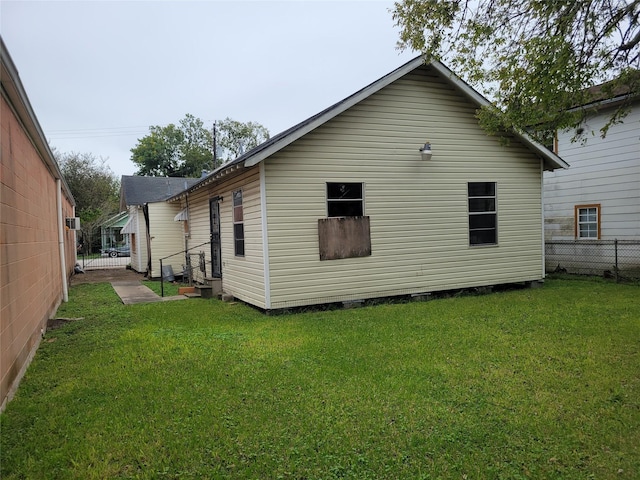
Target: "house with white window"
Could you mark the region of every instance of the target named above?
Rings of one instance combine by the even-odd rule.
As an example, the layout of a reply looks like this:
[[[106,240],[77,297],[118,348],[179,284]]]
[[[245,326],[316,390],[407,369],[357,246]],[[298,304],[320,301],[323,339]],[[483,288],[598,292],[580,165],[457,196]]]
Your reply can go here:
[[[265,310],[402,295],[422,294],[446,290],[541,280],[545,277],[542,202],[542,171],[568,167],[562,159],[526,136],[511,131],[508,147],[479,127],[474,112],[487,101],[439,62],[427,63],[418,57],[343,100],[274,137],[234,161],[225,164],[189,188],[167,200],[177,210],[189,206],[190,243],[206,244],[207,276],[219,278],[224,292]]]
[[[630,245],[640,241],[640,92],[633,93],[628,89],[622,88],[607,96],[603,96],[601,86],[590,88],[594,101],[581,107],[587,110],[586,118],[578,128],[557,133],[555,152],[571,165],[570,169],[544,172],[544,187],[545,238],[547,243],[547,270],[557,269],[574,273],[600,273],[612,270],[616,254],[614,242],[617,240],[619,268],[640,268],[640,247],[636,247],[636,254],[630,249]],[[620,123],[612,124],[603,139],[600,131],[607,123],[609,117],[624,102],[628,107],[628,113]]]
[[[121,176],[120,210],[128,215],[128,219],[119,232],[128,237],[127,243],[130,248],[131,269],[140,273],[144,273],[150,278],[157,278],[161,277],[160,259],[170,256],[163,264],[171,267],[174,272],[182,272],[185,258],[181,252],[188,247],[186,212],[175,204],[169,204],[164,201],[170,197],[194,184],[199,179],[172,177],[133,176]]]

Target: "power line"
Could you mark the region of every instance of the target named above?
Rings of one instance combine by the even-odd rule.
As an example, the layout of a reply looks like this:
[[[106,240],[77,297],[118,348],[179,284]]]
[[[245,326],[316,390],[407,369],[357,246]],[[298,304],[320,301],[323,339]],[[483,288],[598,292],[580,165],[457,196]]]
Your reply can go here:
[[[60,129],[48,130],[53,133],[72,132],[77,132],[103,130],[115,130],[134,129],[149,128],[149,126],[138,125],[140,126],[130,126],[108,127],[87,128],[83,129]]]
[[[52,129],[45,132],[49,140],[68,140],[75,139],[96,138],[122,136],[129,136],[148,135],[151,126],[145,125],[146,126],[139,125],[137,126],[103,127],[76,129]],[[169,124],[163,125],[154,125],[162,128],[168,126]],[[205,123],[212,122],[209,120],[205,121]]]
[[[95,138],[105,137],[126,136],[137,136],[149,133],[145,131],[140,131],[138,132],[98,132],[91,134],[89,133],[83,134],[76,132],[70,132],[66,134],[53,134],[48,136],[48,138],[53,140],[70,139]]]
[[[60,129],[48,130],[46,133],[50,140],[59,140],[93,138],[124,136],[136,136],[146,134],[148,133],[148,126],[124,126],[120,127],[105,127],[78,129]]]

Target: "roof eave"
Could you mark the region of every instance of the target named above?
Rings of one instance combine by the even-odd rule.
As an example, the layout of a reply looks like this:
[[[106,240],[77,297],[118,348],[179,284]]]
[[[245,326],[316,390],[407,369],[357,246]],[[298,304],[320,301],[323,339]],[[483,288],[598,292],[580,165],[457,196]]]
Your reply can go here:
[[[419,56],[343,100],[326,109],[315,116],[291,128],[289,133],[283,133],[281,138],[263,147],[258,146],[254,150],[224,166],[220,167],[202,180],[180,194],[171,197],[166,201],[173,201],[181,198],[188,193],[196,190],[221,178],[237,168],[248,168],[256,165],[318,127],[362,101],[425,63],[424,57]],[[433,61],[428,64],[444,77],[465,96],[479,107],[491,105],[489,101],[456,75],[442,63],[438,61]],[[570,166],[556,155],[524,134],[513,132],[527,147],[541,157],[547,170],[553,170],[559,168],[566,168]]]
[[[567,163],[558,156],[526,134],[515,131],[511,132],[526,146],[535,153],[542,158],[546,170],[564,169],[569,168],[569,164]],[[456,88],[479,107],[486,106],[491,106],[491,103],[483,96],[461,79],[441,62],[435,61],[429,64],[442,75],[446,77]]]
[[[417,57],[402,66],[378,80],[370,84],[344,100],[325,110],[325,112],[308,123],[302,122],[301,127],[294,130],[291,134],[284,137],[263,150],[256,152],[256,154],[244,160],[245,167],[254,166],[270,156],[333,118],[342,113],[403,76],[424,64],[424,59],[421,57]]]
[[[190,187],[172,196],[169,197],[164,201],[169,202],[173,202],[185,197],[190,193],[210,184],[222,179],[232,173],[244,168],[245,166],[242,161],[238,163],[232,162],[222,166],[212,172],[201,180]]]

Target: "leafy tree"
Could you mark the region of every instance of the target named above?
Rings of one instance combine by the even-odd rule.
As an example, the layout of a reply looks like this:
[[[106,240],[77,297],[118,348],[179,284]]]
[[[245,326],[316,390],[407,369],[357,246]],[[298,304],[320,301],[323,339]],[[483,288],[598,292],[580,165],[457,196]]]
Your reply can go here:
[[[255,122],[250,122],[244,123],[227,118],[223,120],[216,122],[216,141],[217,145],[220,149],[216,156],[219,165],[235,159],[269,139],[270,135],[268,130],[260,124]]]
[[[119,208],[119,191],[120,185],[118,179],[106,164],[106,158],[96,158],[92,153],[61,153],[54,149],[54,154],[64,177],[76,201],[76,213],[81,219],[82,236],[88,237],[103,222],[118,212]]]
[[[180,169],[180,154],[179,147],[182,141],[182,133],[174,124],[170,124],[164,127],[156,126],[150,126],[150,133],[146,136],[138,140],[138,144],[131,150],[132,154],[131,160],[138,165],[137,175],[152,176],[177,176]]]
[[[199,176],[201,171],[212,159],[211,147],[212,143],[211,134],[204,126],[203,121],[188,113],[180,122],[178,126],[171,124],[164,126],[151,126],[149,134],[138,141],[137,145],[131,150],[132,154],[131,160],[139,167],[136,174],[147,176]]]
[[[202,120],[187,113],[178,126],[171,124],[164,126],[152,126],[148,135],[138,140],[137,144],[132,150],[132,160],[138,167],[136,174],[147,176],[199,177],[203,170],[212,169],[235,158],[269,138],[269,131],[260,124],[254,122],[242,123],[228,118],[215,123],[216,139],[216,158],[214,163],[212,132],[206,129]]]
[[[606,95],[616,91],[638,91],[640,81],[637,70],[640,66],[640,0],[553,0],[403,0],[395,3],[392,12],[396,25],[401,28],[399,45],[401,49],[411,48],[423,52],[426,58],[443,60],[466,80],[489,96],[498,108],[481,110],[478,114],[482,125],[491,134],[513,127],[521,130],[534,125],[553,130],[578,126],[586,112],[572,108],[587,103],[590,99],[587,87],[605,82],[602,93]],[[624,104],[614,112],[602,132],[604,136],[610,125],[621,120],[629,109]]]
[[[199,177],[203,169],[212,164],[213,155],[212,152],[212,133],[204,127],[203,121],[187,113],[184,119],[180,121],[180,131],[182,134],[182,142],[179,150],[181,159],[183,163],[178,176],[192,176]]]

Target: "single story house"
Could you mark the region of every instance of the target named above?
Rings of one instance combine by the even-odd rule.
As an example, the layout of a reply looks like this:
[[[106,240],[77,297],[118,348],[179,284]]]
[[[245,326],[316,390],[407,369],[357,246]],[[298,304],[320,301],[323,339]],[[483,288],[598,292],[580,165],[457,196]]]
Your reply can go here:
[[[0,329],[0,412],[4,409],[24,374],[40,343],[49,319],[54,316],[61,302],[68,300],[68,282],[76,262],[75,201],[55,159],[27,96],[16,67],[2,39],[0,37],[0,81],[1,85],[0,136]]]
[[[542,171],[569,167],[559,156],[522,134],[511,132],[508,147],[481,129],[475,116],[477,108],[489,102],[439,62],[428,63],[418,57],[345,99],[276,136],[168,199],[175,211],[188,206],[191,243],[210,242],[206,248],[208,275],[220,278],[223,292],[265,310],[520,282],[536,282],[544,278]]]
[[[123,211],[113,216],[100,225],[101,237],[101,250],[103,251],[110,248],[121,247],[128,244],[128,237],[122,234],[121,230],[126,224],[128,220],[128,211]]]
[[[182,209],[178,204],[165,202],[166,199],[192,186],[199,179],[191,178],[134,176],[121,176],[120,211],[128,213],[128,220],[122,228],[121,233],[129,236],[131,267],[136,272],[144,273],[150,278],[157,278],[161,277],[160,266],[160,259],[170,257],[162,264],[171,266],[174,271],[181,272],[185,257],[183,252],[188,246],[187,227],[185,222],[174,221],[175,217],[180,215]]]

